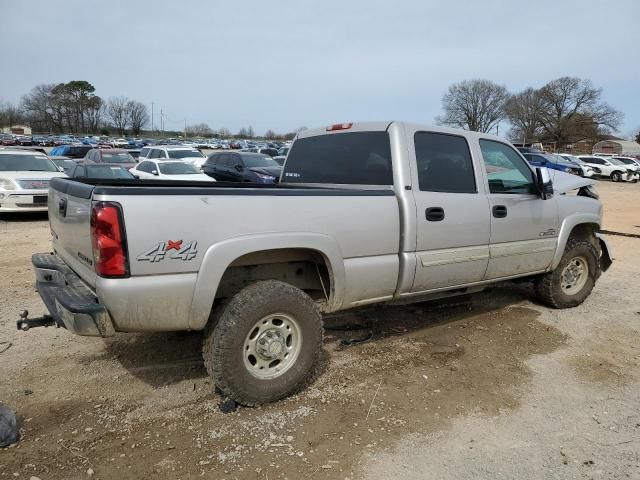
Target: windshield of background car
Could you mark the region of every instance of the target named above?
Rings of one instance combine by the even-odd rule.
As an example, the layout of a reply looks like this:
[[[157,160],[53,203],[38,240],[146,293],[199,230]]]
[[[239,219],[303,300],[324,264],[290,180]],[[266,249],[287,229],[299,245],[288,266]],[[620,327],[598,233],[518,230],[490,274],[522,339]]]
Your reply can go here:
[[[294,143],[289,151],[282,181],[294,183],[318,183],[341,184],[374,185],[393,185],[393,180],[389,134],[385,131],[372,131],[370,132],[354,132],[322,135],[298,139]]]
[[[58,172],[58,168],[45,156],[41,155],[22,155],[0,154],[0,171],[35,171]]]
[[[242,160],[245,166],[249,168],[256,167],[280,167],[280,165],[268,155],[247,155],[242,157]]]
[[[158,166],[162,174],[169,175],[196,174],[201,173],[197,167],[190,163],[180,162],[169,162],[165,163],[158,163]]]
[[[132,156],[128,153],[123,152],[121,153],[112,153],[102,152],[102,158],[104,163],[136,163]]]
[[[122,167],[103,165],[86,165],[87,178],[94,179],[130,179],[135,178],[129,171]]]
[[[173,159],[192,158],[203,158],[204,156],[202,153],[196,150],[169,150],[167,151],[169,158]]]

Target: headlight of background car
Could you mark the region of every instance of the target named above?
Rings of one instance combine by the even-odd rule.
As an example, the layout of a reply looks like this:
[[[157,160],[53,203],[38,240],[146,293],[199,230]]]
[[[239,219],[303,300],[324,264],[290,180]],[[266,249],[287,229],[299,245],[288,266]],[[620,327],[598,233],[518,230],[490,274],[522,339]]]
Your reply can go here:
[[[274,180],[275,178],[275,177],[271,175],[267,175],[255,172],[255,173],[259,178],[267,180]]]
[[[5,190],[16,190],[17,186],[12,180],[8,179],[0,178],[0,189]]]

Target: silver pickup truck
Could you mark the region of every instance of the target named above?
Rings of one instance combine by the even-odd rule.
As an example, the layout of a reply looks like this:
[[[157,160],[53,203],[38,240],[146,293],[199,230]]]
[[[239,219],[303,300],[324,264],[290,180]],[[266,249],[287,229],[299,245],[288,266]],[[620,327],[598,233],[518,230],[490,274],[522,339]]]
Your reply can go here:
[[[247,406],[281,399],[303,386],[320,353],[323,333],[322,314],[382,302],[410,303],[475,292],[497,282],[519,278],[530,278],[542,303],[555,308],[573,307],[585,301],[602,271],[611,265],[611,252],[600,233],[602,207],[590,180],[559,172],[531,168],[518,151],[501,138],[484,134],[397,122],[334,125],[300,133],[291,147],[278,185],[128,180],[106,182],[53,179],[49,192],[49,214],[54,253],[33,255],[38,291],[51,314],[30,320],[26,311],[18,322],[19,329],[55,324],[79,335],[110,336],[117,332],[204,330],[203,351],[205,364],[216,385],[229,397]]]

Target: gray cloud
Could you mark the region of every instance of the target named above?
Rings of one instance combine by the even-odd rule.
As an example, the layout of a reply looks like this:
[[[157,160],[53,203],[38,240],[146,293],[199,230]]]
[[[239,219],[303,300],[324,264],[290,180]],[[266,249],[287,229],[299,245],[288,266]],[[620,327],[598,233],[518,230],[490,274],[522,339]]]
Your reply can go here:
[[[300,125],[315,126],[340,121],[372,119],[403,119],[430,123],[440,111],[441,96],[450,83],[471,78],[489,78],[515,91],[530,86],[539,86],[556,77],[572,75],[588,78],[604,90],[604,99],[625,113],[624,133],[640,125],[640,66],[638,59],[640,3],[636,0],[497,1],[368,1],[230,2],[196,0],[182,2],[153,0],[94,2],[71,0],[51,1],[10,2],[3,7],[0,40],[3,50],[0,97],[14,101],[36,84],[85,79],[93,83],[102,97],[125,95],[164,109],[170,119],[169,128],[180,128],[186,118],[188,123],[208,122],[214,128],[225,126],[234,130],[250,124],[260,133],[269,128],[284,132]]]

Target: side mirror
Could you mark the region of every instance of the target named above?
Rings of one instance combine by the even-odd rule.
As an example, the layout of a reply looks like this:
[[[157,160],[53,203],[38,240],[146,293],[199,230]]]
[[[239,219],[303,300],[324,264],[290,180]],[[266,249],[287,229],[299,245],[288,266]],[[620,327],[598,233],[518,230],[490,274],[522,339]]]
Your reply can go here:
[[[237,170],[239,172],[244,170],[244,169],[243,165],[239,164],[238,164],[234,166],[235,170]]]
[[[159,174],[157,170],[152,170],[151,173],[156,176],[160,175]]]
[[[536,175],[536,186],[541,199],[546,200],[553,197],[553,184],[549,172],[548,168],[542,168],[538,167],[535,171]]]

